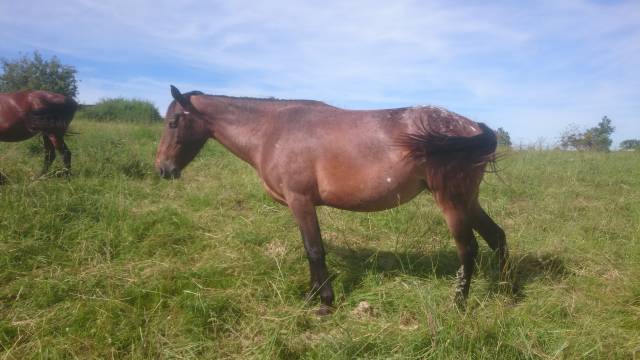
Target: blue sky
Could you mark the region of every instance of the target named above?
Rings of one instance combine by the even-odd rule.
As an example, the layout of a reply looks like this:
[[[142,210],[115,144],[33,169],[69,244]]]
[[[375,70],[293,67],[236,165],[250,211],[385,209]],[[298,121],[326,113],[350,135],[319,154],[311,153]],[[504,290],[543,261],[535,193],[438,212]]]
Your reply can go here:
[[[78,70],[80,102],[91,103],[106,97],[132,97],[152,100],[163,114],[170,100],[169,84],[174,84],[184,91],[196,89],[215,94],[317,99],[345,108],[368,109],[430,104],[439,105],[494,127],[505,127],[515,143],[533,143],[540,140],[552,145],[569,124],[592,127],[606,114],[616,126],[614,141],[640,137],[640,1],[569,0],[557,1],[289,1],[160,1],[156,0],[100,1],[78,0],[52,1],[0,1],[0,57],[12,59],[36,49],[46,56],[55,55]]]

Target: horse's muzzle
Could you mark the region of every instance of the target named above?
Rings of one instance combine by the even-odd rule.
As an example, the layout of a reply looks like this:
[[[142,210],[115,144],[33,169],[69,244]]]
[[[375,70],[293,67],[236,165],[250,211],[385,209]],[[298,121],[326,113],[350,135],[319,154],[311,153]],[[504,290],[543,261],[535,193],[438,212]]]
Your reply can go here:
[[[157,167],[158,172],[161,177],[165,179],[176,179],[180,178],[181,173],[179,169],[174,166],[162,165],[161,165]]]

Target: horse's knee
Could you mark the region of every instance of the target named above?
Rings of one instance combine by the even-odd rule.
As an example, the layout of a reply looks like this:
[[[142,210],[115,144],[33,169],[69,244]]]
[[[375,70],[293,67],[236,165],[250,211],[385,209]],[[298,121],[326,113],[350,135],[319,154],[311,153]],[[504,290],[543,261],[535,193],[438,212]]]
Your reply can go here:
[[[506,244],[506,235],[503,229],[496,225],[490,235],[484,236],[483,237],[486,241],[490,248],[495,251],[504,251]]]
[[[493,221],[493,220],[477,203],[474,213],[474,229],[479,232],[479,233],[487,243],[490,248],[495,251],[497,250],[502,251],[506,246],[506,235],[503,229]]]
[[[319,246],[308,246],[307,250],[306,248],[307,257],[310,263],[314,264],[323,263],[325,262],[325,253],[323,247]]]

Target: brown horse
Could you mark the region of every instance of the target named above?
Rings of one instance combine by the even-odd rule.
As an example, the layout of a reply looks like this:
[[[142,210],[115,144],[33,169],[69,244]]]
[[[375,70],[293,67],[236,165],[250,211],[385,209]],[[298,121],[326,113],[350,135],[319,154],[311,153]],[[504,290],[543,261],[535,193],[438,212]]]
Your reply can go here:
[[[479,186],[487,164],[493,161],[496,147],[496,134],[486,126],[438,107],[425,106],[408,108],[367,111],[343,110],[318,101],[260,99],[205,95],[200,92],[181,93],[171,85],[173,100],[166,112],[166,126],[159,145],[156,161],[157,170],[164,178],[178,178],[182,169],[191,161],[209,138],[216,139],[237,156],[255,168],[262,180],[267,192],[277,201],[288,206],[299,226],[310,267],[312,294],[318,293],[321,300],[320,315],[331,311],[334,296],[325,262],[325,255],[315,207],[322,205],[354,211],[377,211],[392,208],[410,200],[424,190],[429,190],[444,213],[449,228],[455,240],[461,265],[456,292],[456,303],[463,306],[468,293],[478,248],[473,232],[474,228],[499,255],[502,270],[507,253],[504,231],[488,216],[478,203]]]
[[[46,173],[54,160],[56,150],[63,156],[64,168],[67,174],[71,166],[71,154],[64,141],[64,136],[77,108],[77,104],[72,98],[56,93],[45,91],[19,91],[11,93],[0,93],[0,141],[15,142],[28,139],[38,134],[42,134],[45,150],[44,163],[42,174]],[[0,182],[3,177],[0,173]]]

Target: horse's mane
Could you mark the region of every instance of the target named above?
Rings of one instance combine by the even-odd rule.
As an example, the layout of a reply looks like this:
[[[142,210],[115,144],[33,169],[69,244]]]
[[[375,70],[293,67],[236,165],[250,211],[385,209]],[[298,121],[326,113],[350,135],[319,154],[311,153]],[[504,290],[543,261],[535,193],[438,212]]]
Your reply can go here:
[[[257,97],[237,97],[222,95],[208,95],[213,97],[224,98],[234,100],[246,101],[267,102],[283,102],[302,103],[320,105],[329,105],[323,102],[315,100],[299,99],[284,99],[272,97],[261,98]]]
[[[234,101],[247,102],[273,102],[296,103],[314,105],[331,106],[324,102],[315,100],[301,99],[284,99],[273,97],[257,97],[237,96],[233,96],[213,94],[206,94],[201,91],[194,90],[183,94],[185,96],[190,96],[195,95],[211,97],[215,98],[226,99]]]

